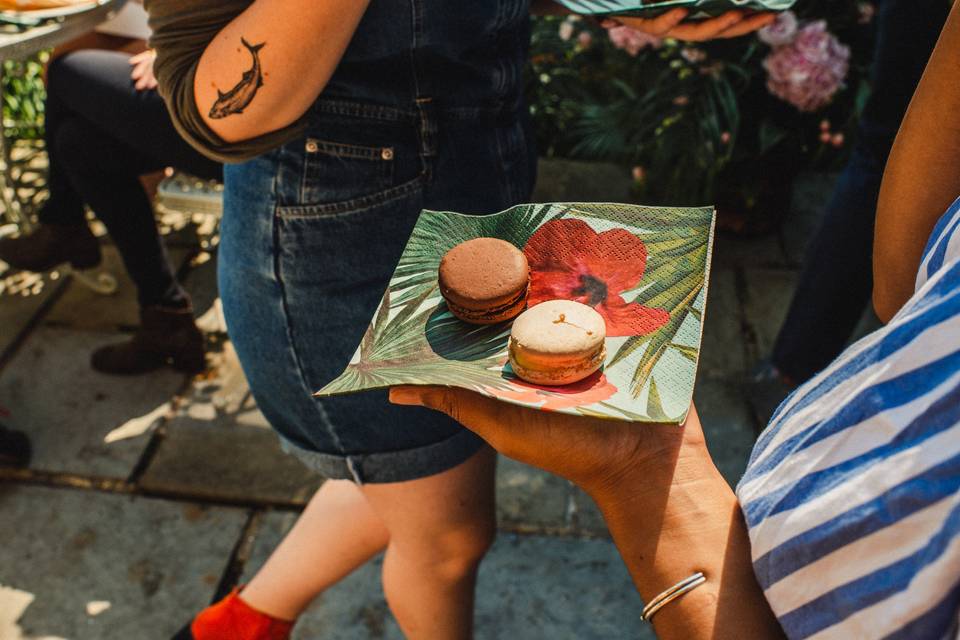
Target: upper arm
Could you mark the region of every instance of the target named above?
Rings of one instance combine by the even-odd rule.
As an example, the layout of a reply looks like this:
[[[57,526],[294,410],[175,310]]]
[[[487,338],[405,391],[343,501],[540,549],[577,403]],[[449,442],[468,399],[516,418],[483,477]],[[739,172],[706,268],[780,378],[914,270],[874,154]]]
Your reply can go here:
[[[176,128],[189,143],[209,157],[227,162],[248,159],[301,135],[305,125],[305,114],[329,81],[352,38],[369,0],[287,0],[281,4],[264,0],[220,0],[208,3],[202,0],[146,0],[146,4],[154,34],[151,43],[158,53],[154,72]]]
[[[157,53],[154,63],[154,73],[158,82],[158,90],[165,101],[172,122],[180,135],[199,152],[213,159],[224,162],[242,161],[262,153],[264,145],[283,140],[279,136],[274,140],[251,140],[244,143],[228,143],[207,126],[197,106],[194,94],[194,80],[201,55],[220,30],[240,13],[242,8],[231,2],[197,4],[191,0],[146,0],[145,4],[153,33],[150,43]]]
[[[196,106],[205,126],[226,142],[237,142],[283,130],[299,120],[322,92],[338,66],[368,5],[369,0],[290,0],[280,3],[257,0],[220,30],[203,50],[193,78],[193,90]]]
[[[874,305],[880,318],[887,322],[911,296],[923,249],[937,220],[960,193],[960,83],[956,80],[960,61],[960,3],[952,12],[909,108],[888,160],[878,203],[874,250]]]

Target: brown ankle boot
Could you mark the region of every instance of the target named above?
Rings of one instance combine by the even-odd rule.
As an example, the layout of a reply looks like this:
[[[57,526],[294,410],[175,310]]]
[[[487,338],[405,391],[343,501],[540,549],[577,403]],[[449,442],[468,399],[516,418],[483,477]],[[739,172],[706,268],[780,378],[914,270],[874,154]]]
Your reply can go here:
[[[94,352],[91,359],[91,365],[95,370],[105,373],[126,375],[144,373],[169,364],[175,369],[187,373],[199,373],[205,369],[204,339],[194,320],[192,308],[172,309],[149,305],[141,310],[141,325],[132,338],[126,342],[102,347]]]
[[[84,223],[77,225],[63,225],[41,224],[30,234],[0,239],[0,259],[17,269],[36,272],[48,271],[64,263],[70,263],[75,269],[91,269],[100,263],[101,255],[99,242]]]

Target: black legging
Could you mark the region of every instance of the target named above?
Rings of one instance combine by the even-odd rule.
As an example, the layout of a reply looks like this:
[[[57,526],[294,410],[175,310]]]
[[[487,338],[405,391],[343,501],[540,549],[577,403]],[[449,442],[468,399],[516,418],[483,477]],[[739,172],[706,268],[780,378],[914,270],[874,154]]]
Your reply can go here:
[[[172,125],[163,101],[155,90],[138,92],[130,79],[129,54],[96,50],[81,50],[54,60],[48,69],[45,121],[47,147],[49,155],[49,199],[39,214],[40,222],[48,224],[78,224],[84,221],[84,202],[106,226],[137,289],[140,305],[184,306],[190,299],[177,281],[157,229],[152,206],[138,177],[171,166],[203,178],[222,178],[222,166],[202,156],[181,139]]]

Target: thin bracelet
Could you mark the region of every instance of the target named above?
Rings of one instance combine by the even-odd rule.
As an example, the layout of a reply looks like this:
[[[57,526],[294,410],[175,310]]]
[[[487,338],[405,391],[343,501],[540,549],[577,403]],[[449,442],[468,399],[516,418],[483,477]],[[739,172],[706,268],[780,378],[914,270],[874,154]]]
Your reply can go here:
[[[654,614],[662,607],[706,582],[706,576],[703,572],[698,572],[671,587],[657,596],[646,605],[643,610],[640,619],[643,621],[650,621]]]

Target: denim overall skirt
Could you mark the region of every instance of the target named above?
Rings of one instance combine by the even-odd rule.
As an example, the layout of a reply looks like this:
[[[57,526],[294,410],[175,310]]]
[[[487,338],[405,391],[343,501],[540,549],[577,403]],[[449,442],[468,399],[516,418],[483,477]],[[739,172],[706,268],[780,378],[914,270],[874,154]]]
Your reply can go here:
[[[481,448],[481,440],[445,416],[427,409],[389,405],[385,391],[319,399],[312,394],[342,372],[359,344],[422,208],[487,215],[528,200],[535,177],[535,154],[521,94],[529,37],[529,0],[373,0],[335,74],[310,111],[307,135],[250,161],[225,167],[225,192],[219,267],[219,284],[229,332],[259,407],[289,450],[328,478],[367,483],[398,482],[435,474],[457,466]]]

